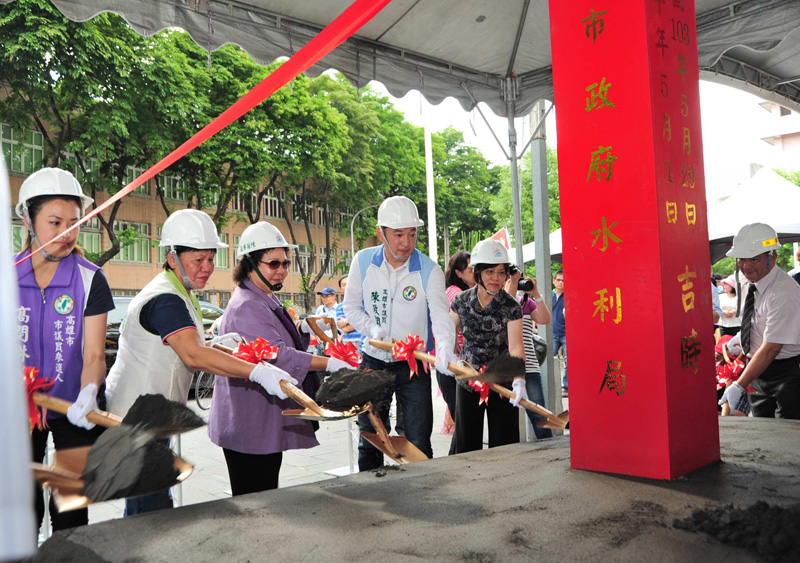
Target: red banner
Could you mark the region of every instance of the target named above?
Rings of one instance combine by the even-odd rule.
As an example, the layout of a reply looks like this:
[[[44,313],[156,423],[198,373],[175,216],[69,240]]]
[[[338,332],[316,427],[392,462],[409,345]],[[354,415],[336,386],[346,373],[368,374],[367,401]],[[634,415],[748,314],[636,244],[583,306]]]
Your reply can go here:
[[[622,2],[587,0],[549,1],[555,97],[557,108],[559,174],[568,341],[572,467],[657,478],[674,478],[719,459],[719,448],[714,376],[711,290],[699,108],[698,65],[694,4],[691,0]]]
[[[40,248],[15,264],[17,266],[65,234],[75,229],[151,179],[256,106],[328,54],[340,44],[346,40],[385,7],[392,0],[355,0],[347,9],[287,61],[219,116],[171,153],[150,168],[128,185],[84,217],[70,229],[43,244]]]

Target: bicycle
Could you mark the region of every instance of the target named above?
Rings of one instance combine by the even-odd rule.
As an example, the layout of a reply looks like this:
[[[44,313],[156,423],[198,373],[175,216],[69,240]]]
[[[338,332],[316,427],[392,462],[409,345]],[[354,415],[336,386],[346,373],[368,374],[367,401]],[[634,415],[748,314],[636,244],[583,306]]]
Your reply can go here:
[[[195,383],[195,399],[199,409],[206,410],[210,409],[215,381],[215,375],[204,372],[200,372],[197,377]]]

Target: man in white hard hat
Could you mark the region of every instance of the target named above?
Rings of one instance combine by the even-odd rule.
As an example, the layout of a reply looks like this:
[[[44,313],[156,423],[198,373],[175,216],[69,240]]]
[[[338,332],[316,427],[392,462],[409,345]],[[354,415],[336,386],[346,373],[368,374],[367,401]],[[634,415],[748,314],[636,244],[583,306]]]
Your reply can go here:
[[[736,382],[727,388],[719,403],[727,402],[733,410],[748,396],[754,416],[774,418],[800,419],[800,286],[776,265],[777,250],[780,246],[775,230],[767,224],[755,223],[744,226],[734,238],[732,248],[726,255],[736,258],[738,273],[745,277],[737,296],[744,301],[739,314],[742,320],[741,332],[728,345],[730,351],[738,342],[749,359],[744,370]],[[748,395],[746,389],[749,384],[756,392]]]
[[[438,265],[416,249],[419,228],[424,224],[420,218],[415,204],[407,197],[395,196],[385,200],[378,209],[377,235],[384,244],[357,252],[352,262],[343,307],[346,318],[367,339],[404,341],[411,334],[419,335],[429,351],[433,351],[435,337],[436,369],[449,375],[448,362],[459,362],[454,352],[455,330],[453,321],[449,315],[449,304],[445,292],[444,274]],[[419,362],[416,376],[409,377],[408,362],[394,360],[390,353],[376,348],[365,342],[363,346],[363,367],[394,372],[396,376],[394,391],[404,423],[405,436],[425,454],[432,458],[431,437],[433,421],[430,375]],[[359,467],[361,472],[383,466],[383,455],[362,437],[359,447]],[[377,413],[388,427],[391,389],[385,399],[377,402]],[[361,431],[375,432],[367,416],[359,415]]]
[[[280,388],[281,379],[297,385],[297,380],[280,368],[264,363],[254,365],[205,345],[199,302],[192,291],[203,289],[214,270],[214,258],[218,249],[226,249],[227,245],[219,240],[216,228],[209,215],[199,210],[187,209],[172,213],[163,226],[160,246],[167,248],[167,259],[163,271],[147,284],[131,302],[120,334],[117,358],[108,375],[106,393],[109,411],[123,418],[140,394],[160,394],[173,401],[187,401],[193,373],[198,370],[225,376],[247,379],[261,386],[270,394],[286,400],[287,396]],[[172,500],[168,491],[126,499],[125,516],[172,507]],[[234,348],[239,335],[227,334],[211,340]]]

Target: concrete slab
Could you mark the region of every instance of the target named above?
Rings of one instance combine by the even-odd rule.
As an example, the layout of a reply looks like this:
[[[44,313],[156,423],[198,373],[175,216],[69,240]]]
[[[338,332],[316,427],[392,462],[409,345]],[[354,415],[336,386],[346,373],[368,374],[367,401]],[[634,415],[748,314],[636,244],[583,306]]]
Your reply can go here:
[[[36,561],[194,561],[201,562],[278,560],[353,561],[439,559],[443,560],[510,561],[756,561],[755,553],[719,544],[703,534],[695,534],[672,528],[673,519],[688,517],[694,509],[733,504],[744,507],[761,500],[784,507],[800,503],[800,422],[729,417],[720,421],[723,462],[670,482],[570,470],[568,436],[536,443],[519,444],[402,466],[380,472],[368,472],[319,483],[204,503],[56,533],[39,551]]]

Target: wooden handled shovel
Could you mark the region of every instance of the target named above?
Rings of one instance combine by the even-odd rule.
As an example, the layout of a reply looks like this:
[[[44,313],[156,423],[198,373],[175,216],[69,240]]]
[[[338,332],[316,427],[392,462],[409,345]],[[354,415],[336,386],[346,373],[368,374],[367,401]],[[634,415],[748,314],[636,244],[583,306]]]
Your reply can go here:
[[[67,414],[68,409],[73,403],[65,400],[40,393],[33,393],[32,397],[35,404],[62,414]],[[119,425],[122,421],[120,417],[103,411],[95,410],[86,415],[87,420],[92,423],[108,428]]]
[[[558,429],[565,429],[569,420],[568,411],[557,415],[545,408],[524,398],[520,403],[521,406],[546,418],[546,422],[540,423],[539,427]],[[450,362],[447,367],[460,379],[469,379],[482,380],[482,376],[471,366],[464,367]],[[508,399],[512,399],[517,396],[510,390],[492,381],[488,381],[491,390]],[[435,363],[435,356],[421,350],[415,350],[414,354],[417,359],[433,364]],[[377,348],[389,351],[393,348],[391,343],[375,340],[369,340],[370,344]],[[486,370],[487,374],[486,378],[490,380],[494,378],[490,363]]]
[[[342,420],[356,415],[366,410],[367,406],[359,407],[354,407],[346,411],[337,411],[326,409],[322,407],[303,391],[288,381],[281,380],[280,383],[281,390],[299,404],[305,408],[301,409],[292,409],[282,411],[282,415],[315,421],[321,421]],[[233,349],[224,346],[216,343],[213,347],[228,354],[233,354]]]

